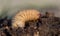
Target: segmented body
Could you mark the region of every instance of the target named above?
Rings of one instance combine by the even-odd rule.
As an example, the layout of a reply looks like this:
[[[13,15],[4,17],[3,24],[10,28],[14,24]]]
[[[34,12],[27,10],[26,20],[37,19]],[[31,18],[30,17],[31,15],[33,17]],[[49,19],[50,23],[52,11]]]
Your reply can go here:
[[[40,16],[40,12],[36,10],[24,10],[22,11],[21,11],[14,16],[12,22],[12,26],[15,27],[24,27],[25,26],[25,22],[31,20],[35,20],[39,18]]]

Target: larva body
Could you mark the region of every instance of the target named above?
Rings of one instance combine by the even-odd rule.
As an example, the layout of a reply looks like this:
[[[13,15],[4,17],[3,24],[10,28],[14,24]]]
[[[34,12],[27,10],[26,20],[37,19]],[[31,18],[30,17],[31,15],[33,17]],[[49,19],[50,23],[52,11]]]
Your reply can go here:
[[[14,16],[12,20],[12,27],[23,27],[21,28],[25,27],[25,22],[31,20],[37,20],[40,16],[40,12],[36,10],[25,10],[21,11]]]

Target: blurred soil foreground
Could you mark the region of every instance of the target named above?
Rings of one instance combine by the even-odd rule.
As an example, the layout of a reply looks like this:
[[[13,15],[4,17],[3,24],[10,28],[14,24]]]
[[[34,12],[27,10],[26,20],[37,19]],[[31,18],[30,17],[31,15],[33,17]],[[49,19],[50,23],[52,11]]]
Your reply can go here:
[[[5,19],[0,19],[0,36],[60,36],[60,17],[56,17],[51,13],[46,12],[46,15],[45,15],[38,19],[34,21],[27,21],[24,29],[19,28],[17,29],[12,29],[11,24],[11,19],[7,19],[7,17],[3,18]]]

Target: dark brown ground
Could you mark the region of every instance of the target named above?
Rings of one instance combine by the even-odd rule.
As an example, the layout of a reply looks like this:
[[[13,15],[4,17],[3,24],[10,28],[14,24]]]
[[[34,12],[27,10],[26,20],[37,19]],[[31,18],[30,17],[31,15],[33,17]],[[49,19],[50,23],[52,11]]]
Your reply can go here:
[[[5,19],[1,19],[0,22],[0,36],[60,36],[60,18],[58,17],[51,17],[49,18],[43,17],[35,21],[30,21],[26,22],[26,27],[23,29],[20,28],[16,29],[12,29],[10,25],[11,23],[11,19],[7,20],[5,17]],[[8,26],[8,24],[9,24],[9,25]]]

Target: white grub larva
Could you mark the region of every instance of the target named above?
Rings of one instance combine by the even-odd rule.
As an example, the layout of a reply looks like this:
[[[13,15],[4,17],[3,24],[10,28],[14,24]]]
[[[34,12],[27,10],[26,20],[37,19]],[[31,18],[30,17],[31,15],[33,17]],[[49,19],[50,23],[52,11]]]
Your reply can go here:
[[[12,20],[12,27],[17,28],[19,27],[24,28],[25,26],[25,22],[31,20],[37,20],[40,16],[40,12],[36,10],[32,9],[28,9],[30,10],[25,10],[21,11],[14,16]]]

